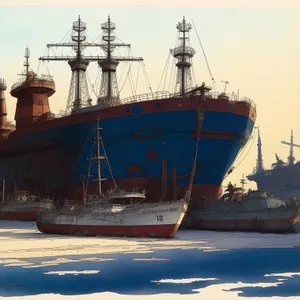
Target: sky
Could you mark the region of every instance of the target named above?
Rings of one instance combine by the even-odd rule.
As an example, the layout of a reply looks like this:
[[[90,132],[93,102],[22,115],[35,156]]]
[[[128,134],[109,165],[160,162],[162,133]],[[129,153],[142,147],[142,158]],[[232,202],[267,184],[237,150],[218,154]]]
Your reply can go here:
[[[263,148],[264,165],[268,168],[275,159],[275,152],[285,161],[289,153],[289,148],[279,142],[283,140],[289,140],[290,130],[294,130],[295,143],[300,143],[299,109],[300,47],[299,33],[300,29],[300,1],[243,1],[243,4],[233,0],[225,1],[153,1],[112,1],[108,2],[91,0],[83,1],[26,1],[26,6],[20,6],[24,1],[13,0],[9,1],[11,6],[7,6],[7,2],[0,0],[0,17],[1,21],[0,34],[2,40],[0,49],[1,59],[1,77],[5,78],[9,88],[6,95],[9,119],[13,121],[16,101],[8,92],[12,84],[18,80],[17,74],[23,71],[24,53],[25,46],[29,46],[31,53],[31,66],[35,71],[38,66],[38,58],[44,54],[47,43],[62,41],[79,14],[87,26],[88,35],[92,40],[99,36],[101,23],[105,22],[109,14],[115,23],[117,36],[126,43],[131,43],[133,56],[143,56],[147,73],[153,91],[157,89],[168,55],[168,50],[174,46],[176,35],[176,25],[184,15],[189,22],[193,20],[203,45],[219,91],[225,87],[221,80],[229,80],[227,91],[231,93],[239,90],[240,96],[247,96],[256,103],[258,116],[256,126],[260,126]],[[64,109],[66,104],[71,73],[68,64],[64,62],[50,62],[47,66],[56,83],[56,92],[50,99],[50,105],[53,112]],[[237,162],[243,161],[234,172],[225,179],[226,184],[229,180],[238,183],[243,173],[247,174],[251,173],[256,163],[257,147],[251,140],[248,146],[253,145],[247,156],[243,155]],[[211,86],[211,81],[196,34],[191,32],[191,45],[197,50],[193,61],[197,83],[204,81]],[[97,72],[97,67],[91,64],[88,75],[93,83]],[[143,93],[149,92],[141,77],[138,92]],[[122,97],[131,96],[130,88],[126,87],[122,92]],[[295,155],[300,161],[300,149],[295,148]],[[41,64],[40,71],[46,73],[46,68]],[[256,186],[250,183],[249,187]]]
[[[126,1],[120,0],[113,0],[109,1],[109,6],[107,0],[87,0],[83,2],[80,0],[29,0],[25,1],[23,0],[1,0],[0,5],[6,6],[7,5],[14,6],[18,6],[22,5],[31,6],[35,5],[44,6],[106,6],[112,7],[137,6],[147,6],[149,5],[157,7],[211,7],[218,8],[222,7],[231,8],[243,7],[250,8],[291,8],[300,7],[300,4],[298,0],[263,0],[265,1],[257,0],[251,0],[253,1],[246,0],[242,1],[238,0],[214,0],[210,1],[204,0],[187,0],[183,2],[182,0],[130,0]]]

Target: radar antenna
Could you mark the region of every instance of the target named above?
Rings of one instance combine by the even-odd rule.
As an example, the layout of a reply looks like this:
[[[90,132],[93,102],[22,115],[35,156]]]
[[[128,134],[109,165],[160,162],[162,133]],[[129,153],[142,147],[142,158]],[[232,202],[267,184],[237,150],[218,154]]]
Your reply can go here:
[[[222,80],[223,83],[225,84],[224,89],[224,94],[226,94],[227,86],[229,83],[227,80],[225,81]]]

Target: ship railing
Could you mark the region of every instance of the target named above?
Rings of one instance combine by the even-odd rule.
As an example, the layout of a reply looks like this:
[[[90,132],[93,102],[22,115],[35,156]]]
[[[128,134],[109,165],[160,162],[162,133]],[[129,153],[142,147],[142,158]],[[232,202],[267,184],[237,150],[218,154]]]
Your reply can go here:
[[[141,102],[155,100],[160,99],[177,98],[182,96],[179,92],[175,93],[171,93],[168,91],[158,91],[156,92],[141,94],[137,95],[123,99],[120,101],[124,104],[129,104],[137,102]],[[256,108],[256,106],[253,100],[247,97],[244,97],[240,98],[238,94],[234,93],[229,94],[229,93],[208,92],[205,96],[209,99],[216,99],[224,97],[231,101],[238,102],[244,102],[249,103],[252,107]],[[190,92],[194,90],[200,86],[195,86],[190,88],[186,89],[186,93],[185,97],[188,97],[200,94],[199,92],[191,93]]]
[[[211,98],[216,99],[224,97],[226,97],[228,100],[236,102],[244,102],[249,103],[252,107],[256,108],[256,105],[253,100],[247,97],[242,97],[240,98],[238,94],[234,93],[234,92],[230,94],[228,93],[210,92],[209,91],[206,95],[207,98]]]
[[[157,91],[159,92],[155,92],[142,94],[137,95],[123,99],[122,98],[122,103],[124,104],[128,104],[138,102],[148,101],[153,100],[160,99],[171,98],[172,94],[167,91]]]
[[[125,98],[121,100],[122,105],[123,104],[130,104],[140,102],[150,101],[160,99],[164,99],[177,98],[181,97],[181,93],[171,93],[168,91],[158,91],[156,92],[141,94]],[[209,99],[218,99],[219,96],[225,96],[228,100],[238,102],[244,102],[249,103],[252,107],[256,108],[254,101],[247,97],[239,98],[235,93],[229,94],[213,92],[208,92],[205,96]],[[55,118],[59,118],[64,117],[70,115],[70,112],[64,111],[59,111],[61,112],[54,114]],[[197,93],[198,92],[189,94],[191,91],[198,87],[198,86],[190,88],[188,90],[187,88],[185,97],[189,97],[197,95]],[[117,106],[121,104],[116,104],[113,106]]]
[[[194,56],[196,52],[195,49],[189,46],[179,46],[171,50],[172,55],[176,56],[179,55],[183,55],[181,54],[187,55]]]
[[[25,84],[26,83],[36,83],[41,85],[48,84],[54,85],[55,83],[52,76],[50,75],[36,75],[36,74],[31,76],[24,79],[24,78],[20,80],[14,84],[13,85],[11,89],[12,90],[13,90]]]

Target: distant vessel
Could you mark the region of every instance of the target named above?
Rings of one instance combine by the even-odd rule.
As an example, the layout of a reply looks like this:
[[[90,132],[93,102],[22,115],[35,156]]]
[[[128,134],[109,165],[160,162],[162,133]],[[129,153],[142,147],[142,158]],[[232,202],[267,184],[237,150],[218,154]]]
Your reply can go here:
[[[97,135],[94,139],[94,145],[97,140],[97,151],[96,156],[90,158],[90,170],[92,160],[97,160],[98,172],[98,178],[94,181],[98,181],[98,194],[87,194],[87,186],[85,187],[83,205],[66,202],[61,210],[52,210],[44,212],[38,217],[37,224],[38,229],[43,233],[70,234],[118,236],[139,237],[156,237],[169,238],[175,235],[183,219],[188,206],[190,191],[186,194],[186,198],[177,201],[152,203],[143,203],[146,199],[145,193],[134,191],[127,192],[118,188],[116,182],[113,190],[103,193],[101,189],[101,183],[104,179],[101,176],[100,164],[102,159],[105,159],[112,175],[108,159],[100,133],[99,120],[96,129]],[[100,143],[102,147],[102,153],[100,153]],[[90,176],[88,172],[87,179],[87,183]],[[90,154],[93,155],[93,149]]]
[[[0,204],[0,220],[7,220],[30,221],[35,221],[37,218],[37,214],[42,211],[52,208],[53,204],[51,199],[42,199],[35,195],[29,195],[27,191],[22,191],[16,190],[13,196],[9,197],[4,201],[4,186],[2,189],[2,201]],[[2,184],[4,184],[4,180]]]
[[[277,233],[289,232],[297,222],[299,215],[300,203],[300,199],[293,197],[287,201],[283,201],[278,198],[263,191],[251,191],[244,193],[242,188],[236,188],[229,184],[227,191],[221,199],[210,201],[204,201],[201,207],[199,205],[197,210],[193,209],[188,217],[189,222],[191,223],[193,228],[209,230],[240,231],[270,232]]]
[[[300,198],[300,162],[295,162],[294,151],[294,147],[300,148],[300,145],[294,143],[294,139],[293,130],[291,133],[290,142],[282,141],[281,143],[285,144],[290,146],[290,151],[287,163],[280,159],[278,155],[275,153],[276,158],[276,162],[272,164],[272,169],[266,169],[264,168],[262,152],[262,143],[260,134],[259,132],[258,139],[258,155],[256,168],[254,169],[253,174],[249,174],[247,178],[252,181],[255,181],[258,189],[262,189],[271,192],[284,199],[288,199],[294,195]]]

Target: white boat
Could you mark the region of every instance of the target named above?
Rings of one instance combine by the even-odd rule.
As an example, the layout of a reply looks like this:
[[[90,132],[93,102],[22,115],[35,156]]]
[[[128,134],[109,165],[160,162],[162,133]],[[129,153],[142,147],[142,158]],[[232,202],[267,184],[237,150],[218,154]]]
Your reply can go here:
[[[101,191],[101,179],[100,160],[105,158],[109,166],[108,160],[100,134],[99,121],[98,121],[96,142],[98,142],[96,157],[90,158],[90,164],[93,160],[98,159],[98,193],[93,195],[85,193],[83,206],[78,203],[66,202],[62,209],[58,210],[48,210],[39,215],[37,222],[37,226],[40,231],[44,233],[63,234],[74,234],[95,236],[99,235],[112,236],[145,237],[153,237],[170,238],[175,235],[186,213],[190,196],[190,190],[186,192],[185,198],[174,201],[162,201],[154,203],[147,203],[145,192],[138,192],[137,190],[129,191],[120,190],[115,182],[115,188],[105,193]],[[104,156],[100,156],[100,144],[102,144]],[[90,174],[86,177],[89,178]]]
[[[0,202],[0,220],[7,220],[30,221],[36,221],[38,213],[53,208],[53,203],[51,199],[43,199],[35,195],[29,195],[27,191],[16,190],[13,196],[9,197],[4,201]]]

